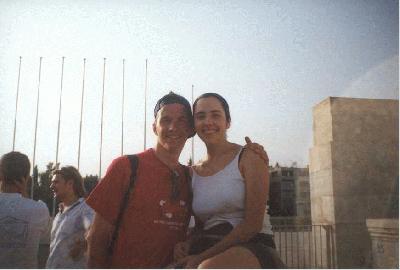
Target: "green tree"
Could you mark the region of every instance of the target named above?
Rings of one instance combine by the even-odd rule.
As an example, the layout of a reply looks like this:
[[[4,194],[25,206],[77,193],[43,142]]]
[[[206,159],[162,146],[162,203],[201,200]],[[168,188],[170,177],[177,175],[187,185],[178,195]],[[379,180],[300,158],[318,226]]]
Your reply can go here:
[[[31,181],[33,182],[33,199],[38,200],[37,195],[38,189],[39,191],[38,174],[38,168],[36,164],[33,169]],[[32,189],[31,187],[32,183],[30,182],[28,183],[27,189],[29,197],[32,197]]]
[[[187,163],[188,166],[192,166],[193,164],[193,162],[192,157],[190,157]]]
[[[53,194],[50,188],[52,173],[58,166],[59,164],[54,165],[54,163],[53,162],[49,162],[46,166],[46,170],[44,172],[40,172],[39,174],[37,166],[34,168],[32,177],[34,182],[34,194],[33,199],[36,200],[40,200],[46,203],[51,214],[52,212],[53,214]],[[54,210],[58,211],[58,209]]]
[[[98,182],[98,176],[96,175],[86,175],[83,179],[85,189],[87,196],[92,191],[97,184]]]

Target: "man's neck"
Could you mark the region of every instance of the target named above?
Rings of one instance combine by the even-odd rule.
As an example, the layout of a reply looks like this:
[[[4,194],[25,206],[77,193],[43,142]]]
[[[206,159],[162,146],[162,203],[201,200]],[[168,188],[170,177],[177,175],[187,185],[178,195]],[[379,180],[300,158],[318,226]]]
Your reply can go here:
[[[22,185],[12,184],[6,184],[2,182],[1,181],[0,188],[0,192],[5,193],[18,193],[25,197],[27,197],[26,190],[24,190],[25,186],[21,184]]]
[[[79,199],[78,196],[74,195],[76,194],[72,194],[66,198],[63,199],[62,202],[65,207],[69,207],[70,206],[74,203]]]
[[[155,155],[156,155],[158,159],[168,166],[169,168],[174,169],[179,166],[179,157],[182,149],[180,150],[175,151],[171,152],[166,150],[166,149],[161,146],[157,144],[154,148]]]

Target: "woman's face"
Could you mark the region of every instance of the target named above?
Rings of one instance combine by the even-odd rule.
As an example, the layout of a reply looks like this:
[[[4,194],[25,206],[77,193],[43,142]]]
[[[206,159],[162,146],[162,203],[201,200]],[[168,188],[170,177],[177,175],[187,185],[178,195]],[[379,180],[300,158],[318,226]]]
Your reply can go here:
[[[225,112],[220,102],[217,98],[213,97],[208,97],[206,98],[201,98],[197,103],[195,107],[194,115],[194,119],[195,129],[199,137],[206,143],[215,143],[221,140],[226,140],[226,130],[230,127],[230,123],[227,122]]]

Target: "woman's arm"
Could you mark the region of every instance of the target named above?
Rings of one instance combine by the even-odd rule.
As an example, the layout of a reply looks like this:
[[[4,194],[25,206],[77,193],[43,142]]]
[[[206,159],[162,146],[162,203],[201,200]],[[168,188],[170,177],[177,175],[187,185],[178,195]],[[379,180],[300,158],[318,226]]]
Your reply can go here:
[[[245,181],[245,215],[244,220],[219,242],[217,244],[198,255],[185,258],[188,262],[187,267],[195,267],[204,260],[212,257],[226,250],[231,247],[240,243],[245,242],[261,231],[263,223],[266,206],[266,203],[269,190],[268,186],[269,180],[268,168],[264,161],[256,155],[253,151],[244,150],[239,166],[239,168]]]

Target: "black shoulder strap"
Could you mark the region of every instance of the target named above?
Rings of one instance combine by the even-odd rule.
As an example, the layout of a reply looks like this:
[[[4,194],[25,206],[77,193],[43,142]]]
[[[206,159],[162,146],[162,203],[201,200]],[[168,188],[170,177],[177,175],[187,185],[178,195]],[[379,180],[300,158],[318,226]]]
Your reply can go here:
[[[184,172],[188,187],[189,198],[189,202],[190,208],[191,208],[193,196],[192,187],[192,179],[190,175],[189,168],[190,167],[184,166],[183,165]]]
[[[126,191],[122,200],[119,212],[115,223],[115,227],[109,247],[109,254],[110,256],[113,252],[114,245],[116,240],[118,236],[119,230],[124,212],[125,212],[129,199],[131,191],[133,190],[134,184],[136,178],[136,174],[138,165],[138,159],[137,155],[127,155],[128,159],[129,159],[131,168],[131,172],[129,184],[127,191]]]

